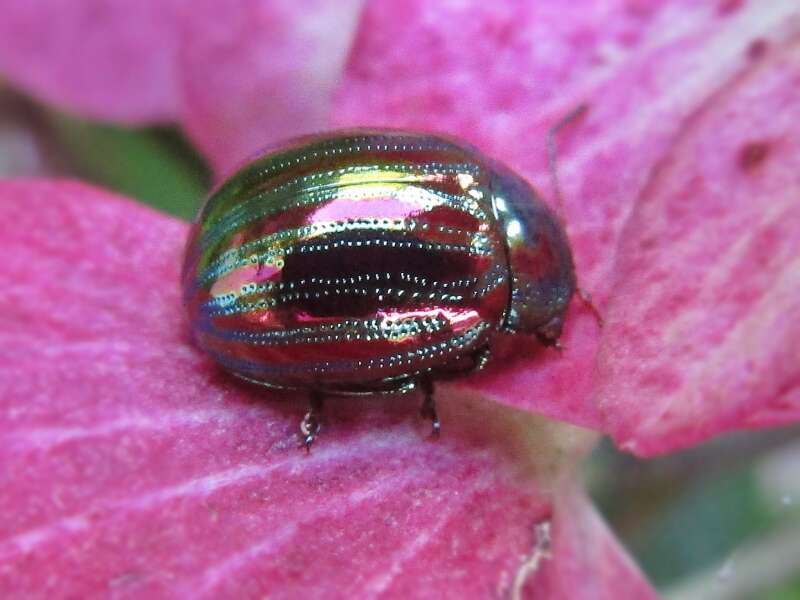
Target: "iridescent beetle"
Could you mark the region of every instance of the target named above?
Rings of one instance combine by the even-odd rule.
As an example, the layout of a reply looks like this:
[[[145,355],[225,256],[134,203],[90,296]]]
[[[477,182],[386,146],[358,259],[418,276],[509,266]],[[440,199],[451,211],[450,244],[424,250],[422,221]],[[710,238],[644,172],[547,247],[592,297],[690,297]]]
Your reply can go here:
[[[576,287],[571,249],[559,220],[522,177],[468,145],[436,136],[394,131],[364,131],[336,132],[297,141],[250,162],[217,189],[202,208],[189,239],[183,272],[183,291],[196,343],[234,376],[269,387],[309,391],[312,405],[300,424],[306,448],[318,434],[321,399],[325,394],[369,394],[424,390],[423,415],[431,418],[435,434],[440,430],[433,397],[433,382],[481,369],[490,359],[491,342],[502,332],[535,335],[544,346],[557,345],[565,312]]]

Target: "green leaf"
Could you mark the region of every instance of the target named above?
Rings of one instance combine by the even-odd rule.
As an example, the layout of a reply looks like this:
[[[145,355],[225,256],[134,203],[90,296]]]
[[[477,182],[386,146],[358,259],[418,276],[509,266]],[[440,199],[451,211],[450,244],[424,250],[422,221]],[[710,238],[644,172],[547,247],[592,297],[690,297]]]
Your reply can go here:
[[[59,113],[51,113],[50,117],[54,131],[69,160],[76,175],[89,181],[137,199],[158,209],[184,219],[192,218],[200,202],[207,193],[210,179],[209,172],[202,160],[176,129],[161,127],[132,129],[73,118]]]

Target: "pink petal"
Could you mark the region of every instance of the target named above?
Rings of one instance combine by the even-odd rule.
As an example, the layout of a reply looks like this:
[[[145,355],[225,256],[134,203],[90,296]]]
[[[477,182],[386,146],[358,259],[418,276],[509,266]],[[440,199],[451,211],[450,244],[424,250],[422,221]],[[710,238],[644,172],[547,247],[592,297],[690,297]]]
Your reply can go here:
[[[523,588],[527,597],[551,600],[583,600],[596,599],[633,600],[649,600],[657,597],[647,581],[642,577],[630,576],[634,566],[620,547],[618,542],[586,498],[581,493],[565,491],[554,508],[553,537],[551,549],[552,556],[568,556],[569,559],[544,562],[541,571],[534,576],[530,577]],[[593,539],[593,544],[581,545],[581,539]]]
[[[0,72],[16,85],[43,100],[87,116],[133,123],[174,120],[181,122],[218,172],[225,172],[258,149],[275,141],[327,127],[331,95],[339,79],[363,0],[239,0],[223,3],[210,0],[141,0],[136,2],[47,0],[35,3],[13,0],[4,4],[0,28]]]
[[[188,344],[178,290],[178,271],[186,225],[86,186],[64,182],[0,182],[0,237],[2,244],[0,315],[0,514],[0,597],[310,597],[369,597],[492,596],[510,591],[534,546],[533,528],[554,513],[554,555],[535,573],[532,585],[550,597],[596,597],[592,590],[608,590],[609,598],[646,585],[571,482],[575,466],[595,436],[470,396],[442,398],[443,437],[430,441],[426,424],[418,421],[414,397],[329,402],[325,430],[310,456],[298,448],[296,429],[304,402],[235,383]],[[584,586],[558,574],[579,572]]]
[[[462,5],[406,1],[370,3],[341,91],[337,124],[379,124],[440,129],[470,138],[541,184],[550,183],[544,165],[543,139],[547,128],[584,102],[589,104],[589,114],[563,131],[559,170],[567,200],[566,210],[582,283],[604,312],[619,271],[614,265],[620,233],[661,160],[691,121],[690,117],[754,59],[796,32],[800,8],[788,0],[769,3],[724,0],[714,5],[677,0],[660,2],[572,3],[567,14],[560,3],[517,4],[508,1]],[[248,3],[222,12],[216,3],[136,3],[135,8],[100,1],[67,5],[51,1],[34,5],[16,1],[5,7],[1,26],[0,67],[12,81],[53,102],[100,117],[139,121],[181,116],[194,137],[222,170],[269,140],[321,127],[359,3],[316,4],[301,14],[295,3]],[[500,401],[585,425],[616,430],[632,419],[658,420],[665,412],[657,403],[645,403],[636,416],[616,414],[625,404],[612,397],[599,408],[591,400],[597,325],[582,306],[574,306],[564,340],[567,350],[563,355],[517,346],[503,357],[508,365],[470,383]],[[781,423],[797,416],[797,394],[791,385],[763,402],[743,399],[752,386],[722,411],[724,423],[703,425],[685,439],[698,439],[720,429]],[[626,369],[607,357],[603,366],[603,389],[628,384],[609,380]],[[338,29],[325,20],[337,16]]]
[[[245,158],[272,142],[323,129],[328,125],[331,96],[340,76],[363,0],[315,0],[303,2],[288,0],[237,1],[222,4],[214,0],[199,0],[181,23],[184,43],[181,55],[181,74],[185,105],[182,120],[190,135],[211,161],[218,173],[229,171]]]
[[[7,0],[3,5],[0,29],[0,72],[13,83],[44,101],[90,117],[136,123],[175,119],[179,114],[180,92],[175,60],[179,41],[178,29],[179,15],[186,0],[121,2],[109,0],[74,1],[70,0],[43,0],[35,2],[24,0]]]
[[[696,112],[751,63],[761,47],[777,43],[796,31],[800,8],[795,2],[745,2],[699,3],[679,0],[658,2],[574,2],[569,4],[550,2],[427,3],[421,0],[371,2],[365,13],[337,102],[336,124],[346,126],[363,123],[438,130],[460,135],[506,161],[550,192],[551,180],[546,168],[545,140],[548,129],[585,103],[589,112],[566,127],[560,136],[558,171],[566,199],[565,211],[582,286],[604,314],[614,287],[616,248],[627,219],[660,163]],[[595,354],[598,340],[597,324],[584,306],[574,302],[563,340],[564,354],[517,346],[502,366],[469,383],[498,401],[601,430],[626,415],[616,413],[629,405],[604,403],[602,413],[593,399]],[[641,415],[652,405],[630,397]],[[613,338],[610,328],[603,337]]]
[[[601,364],[601,388],[599,394],[617,442],[638,454],[648,455],[697,442],[721,431],[744,427],[791,423],[800,419],[800,131],[800,122],[791,107],[800,106],[800,46],[796,41],[767,48],[759,60],[728,83],[692,120],[656,173],[625,227],[615,273],[616,293],[609,308]]]

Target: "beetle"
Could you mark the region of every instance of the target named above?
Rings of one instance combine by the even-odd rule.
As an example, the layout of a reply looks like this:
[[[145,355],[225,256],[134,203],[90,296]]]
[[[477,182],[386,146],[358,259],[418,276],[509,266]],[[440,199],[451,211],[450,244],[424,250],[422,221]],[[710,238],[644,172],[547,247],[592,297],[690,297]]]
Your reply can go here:
[[[422,414],[431,419],[434,434],[441,429],[434,402],[434,382],[479,370],[491,360],[491,344],[499,334],[534,335],[544,346],[558,346],[566,309],[577,287],[571,249],[561,221],[521,176],[467,143],[435,135],[391,130],[349,130],[298,139],[253,159],[220,185],[203,205],[189,235],[182,275],[183,294],[195,343],[233,376],[271,388],[308,391],[312,405],[299,426],[307,450],[320,429],[321,400],[324,395],[397,393],[423,390]]]

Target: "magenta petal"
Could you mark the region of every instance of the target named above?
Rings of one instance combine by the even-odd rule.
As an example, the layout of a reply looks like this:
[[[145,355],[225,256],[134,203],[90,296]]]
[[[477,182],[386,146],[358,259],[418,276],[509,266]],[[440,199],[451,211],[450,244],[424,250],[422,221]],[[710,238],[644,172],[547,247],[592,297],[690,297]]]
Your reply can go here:
[[[565,491],[559,497],[554,509],[551,549],[552,556],[568,556],[566,560],[543,561],[541,571],[531,578],[523,588],[529,598],[545,598],[549,600],[589,600],[602,599],[625,600],[654,600],[657,596],[645,578],[633,575],[635,568],[613,535],[585,497],[578,492]],[[591,544],[584,546],[580,540],[591,539]]]
[[[171,0],[123,2],[108,0],[74,1],[67,0],[8,0],[3,3],[0,25],[0,73],[14,84],[23,88],[42,100],[90,117],[134,123],[177,119],[180,100],[175,58],[179,40],[179,14],[186,0]]]
[[[135,123],[175,120],[182,124],[219,173],[226,171],[260,148],[278,140],[327,127],[331,96],[339,79],[363,0],[314,0],[306,3],[287,0],[244,0],[222,3],[211,0],[143,0],[134,2],[45,0],[41,2],[12,1],[4,3],[0,27],[0,73],[14,84],[45,101],[86,116]]]
[[[694,443],[718,432],[737,428],[795,422],[800,418],[800,136],[800,122],[791,107],[800,106],[800,45],[795,42],[766,49],[763,56],[724,88],[705,108],[697,113],[656,174],[625,228],[615,275],[617,293],[611,303],[602,355],[600,400],[609,415],[611,432],[622,446],[645,456]]]
[[[178,289],[178,271],[186,225],[82,184],[62,182],[0,182],[0,239],[2,243],[0,318],[0,515],[0,597],[264,597],[420,597],[441,596],[480,597],[507,592],[532,549],[534,525],[548,519],[555,505],[554,552],[547,569],[567,569],[593,548],[580,577],[601,582],[608,565],[626,564],[615,585],[639,585],[640,575],[602,528],[577,526],[595,518],[575,491],[552,498],[554,481],[566,479],[594,437],[576,429],[468,396],[442,397],[443,438],[434,442],[416,414],[416,398],[329,401],[325,428],[310,456],[300,449],[296,429],[305,403],[239,384],[219,371],[187,342]],[[566,589],[559,577],[534,584],[545,591]],[[566,519],[559,516],[560,506],[569,506]]]
[[[256,151],[276,141],[327,128],[331,97],[339,79],[363,0],[314,0],[310,2],[240,0],[224,3],[213,0],[196,1],[182,23],[184,44],[180,60],[185,107],[182,121],[192,138],[211,161],[218,173],[224,173]]]
[[[651,178],[681,131],[691,125],[692,114],[707,104],[765,48],[793,35],[800,9],[795,1],[702,3],[678,0],[658,2],[544,2],[431,3],[417,0],[371,2],[366,8],[337,103],[336,124],[349,126],[363,123],[440,130],[464,137],[514,166],[544,190],[551,191],[545,151],[546,130],[584,104],[588,111],[561,132],[559,151],[559,174],[565,194],[565,211],[581,284],[604,314],[615,288],[613,276],[619,236],[637,200],[647,192]],[[503,366],[470,383],[498,401],[601,430],[627,415],[628,405],[605,403],[601,414],[592,395],[597,326],[586,308],[575,302],[563,341],[566,348],[562,355],[518,346]],[[651,405],[634,397],[626,400],[645,414]],[[603,334],[613,342],[611,329]]]

